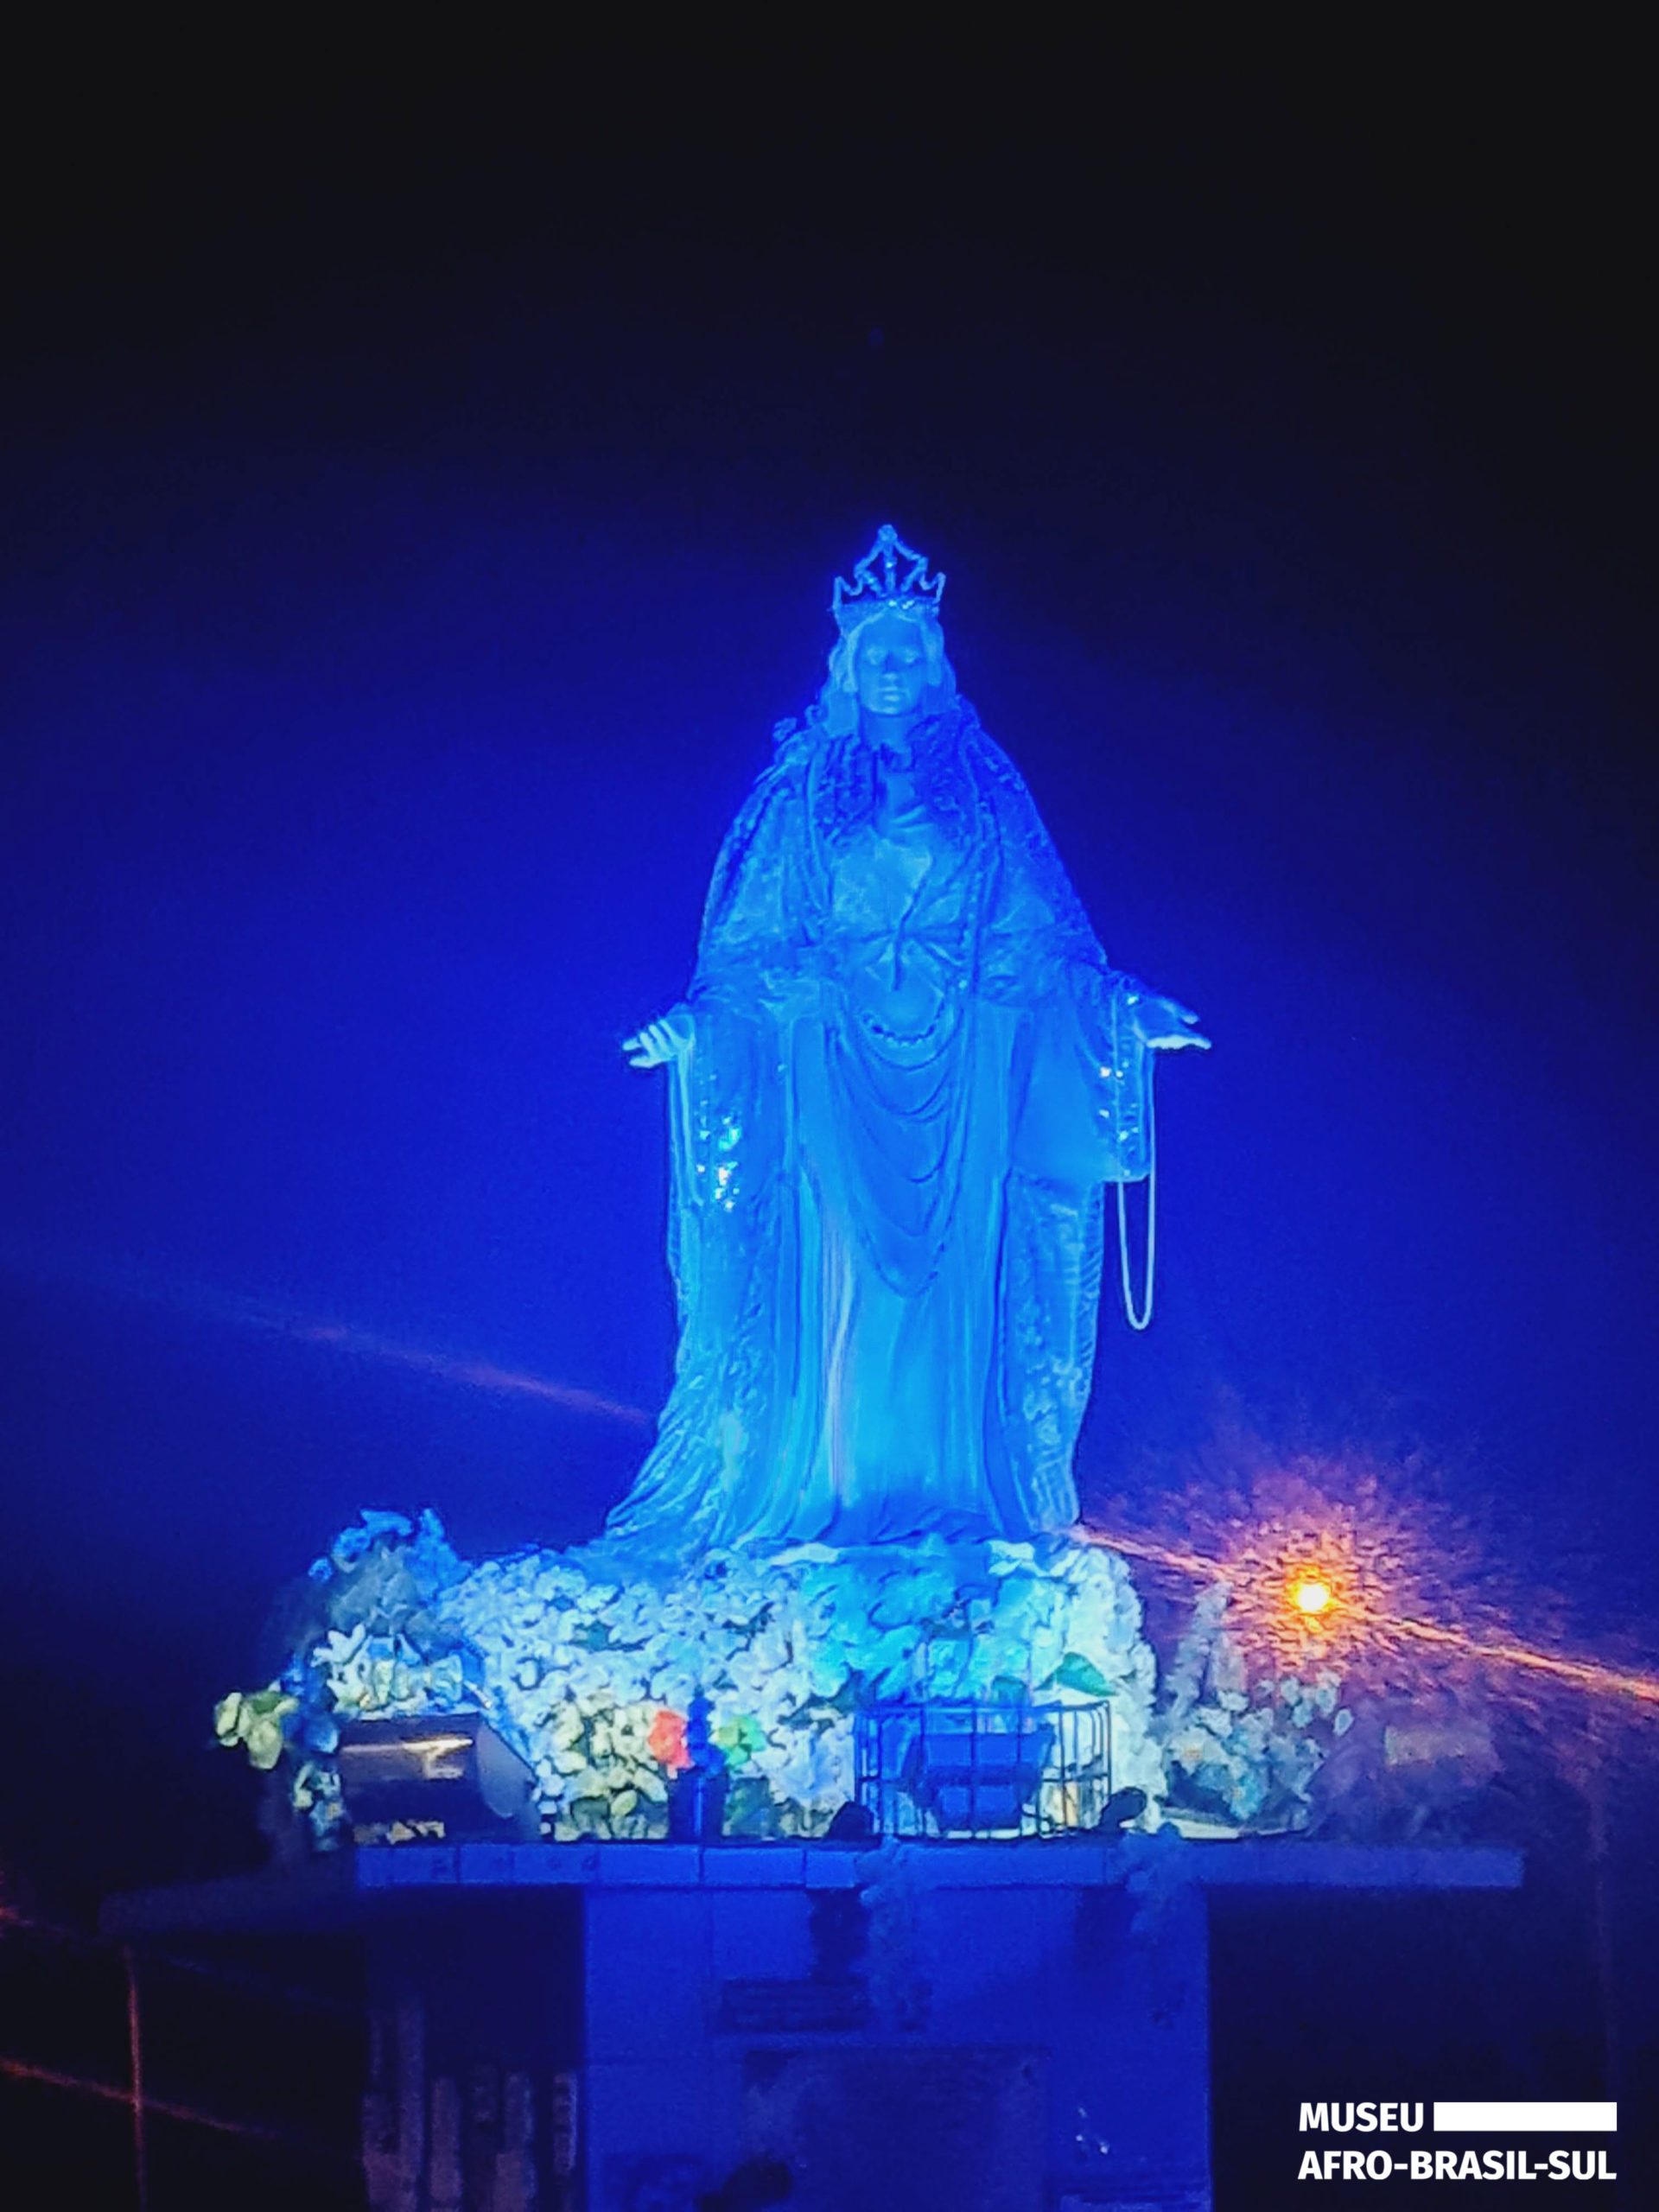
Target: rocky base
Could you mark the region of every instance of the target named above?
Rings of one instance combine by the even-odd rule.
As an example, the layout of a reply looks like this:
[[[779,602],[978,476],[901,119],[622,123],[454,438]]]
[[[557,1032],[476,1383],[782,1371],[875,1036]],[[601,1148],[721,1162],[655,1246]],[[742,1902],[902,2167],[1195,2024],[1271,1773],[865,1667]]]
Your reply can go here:
[[[729,1778],[725,1832],[753,1838],[816,1836],[853,1794],[853,1713],[861,1703],[901,1698],[1111,1703],[1113,1786],[1141,1788],[1154,1826],[1164,1785],[1162,1757],[1152,1736],[1155,1667],[1128,1568],[1116,1554],[1076,1536],[953,1545],[938,1539],[839,1551],[811,1544],[770,1554],[720,1551],[673,1572],[612,1541],[568,1553],[536,1549],[468,1567],[449,1549],[436,1519],[371,1514],[312,1569],[310,1607],[293,1664],[267,1692],[225,1699],[216,1715],[220,1740],[245,1745],[256,1766],[282,1770],[295,1806],[323,1845],[347,1832],[332,1758],[342,1719],[477,1708],[532,1767],[545,1831],[556,1839],[644,1839],[666,1834],[671,1782],[689,1762],[685,1729],[693,1699],[701,1695]]]

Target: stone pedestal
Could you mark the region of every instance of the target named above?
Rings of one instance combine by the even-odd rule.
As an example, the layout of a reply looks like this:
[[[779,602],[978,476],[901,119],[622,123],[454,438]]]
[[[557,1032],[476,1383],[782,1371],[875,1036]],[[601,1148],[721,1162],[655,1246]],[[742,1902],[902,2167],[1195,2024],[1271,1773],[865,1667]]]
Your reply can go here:
[[[677,2175],[709,2191],[744,2159],[772,2158],[790,2167],[798,2212],[906,2206],[907,2212],[1039,2212],[1059,2202],[1193,2209],[1207,2205],[1207,1988],[1203,1892],[1183,1885],[1149,1910],[1103,1875],[1099,1847],[927,1847],[864,1853],[823,1849],[658,1853],[632,1881],[596,1885],[586,1900],[586,2171],[594,2212],[630,2212]]]
[[[383,2212],[690,2212],[700,2201],[758,2206],[765,2196],[738,2196],[733,2177],[788,2170],[791,2212],[1210,2212],[1207,1891],[1217,1885],[1383,1891],[1516,1888],[1522,1866],[1514,1852],[1133,1840],[899,1846],[414,1845],[359,1849],[283,1874],[115,1899],[105,1926],[126,1940],[327,1930],[363,1951],[371,2028],[363,2145],[371,2205]]]

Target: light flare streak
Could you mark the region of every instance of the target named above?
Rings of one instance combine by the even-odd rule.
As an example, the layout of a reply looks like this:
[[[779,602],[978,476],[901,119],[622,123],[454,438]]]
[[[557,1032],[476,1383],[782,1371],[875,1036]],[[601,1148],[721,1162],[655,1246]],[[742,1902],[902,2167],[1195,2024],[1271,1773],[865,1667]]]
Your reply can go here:
[[[426,1373],[442,1380],[500,1394],[527,1395],[560,1405],[570,1410],[639,1427],[650,1427],[654,1417],[641,1408],[589,1390],[482,1360],[438,1352],[336,1322],[251,1317],[256,1323],[302,1342],[336,1347],[346,1351]]]
[[[442,1381],[496,1394],[534,1398],[581,1414],[642,1429],[651,1428],[656,1417],[645,1409],[594,1391],[477,1357],[438,1351],[336,1320],[293,1313],[205,1285],[156,1274],[131,1263],[91,1255],[34,1249],[0,1239],[0,1272],[71,1286],[210,1322],[238,1327],[423,1373]]]
[[[1547,1678],[1593,1695],[1628,1698],[1640,1704],[1659,1706],[1659,1675],[1551,1653],[1508,1637],[1483,1636],[1408,1616],[1382,1613],[1378,1608],[1350,1604],[1344,1610],[1360,1630],[1370,1628],[1391,1637],[1446,1650],[1478,1665],[1517,1670]],[[1211,1585],[1234,1582],[1238,1567],[1227,1560],[1099,1528],[1083,1530],[1088,1541]],[[1300,1622],[1306,1642],[1316,1646],[1324,1643],[1319,1616]]]

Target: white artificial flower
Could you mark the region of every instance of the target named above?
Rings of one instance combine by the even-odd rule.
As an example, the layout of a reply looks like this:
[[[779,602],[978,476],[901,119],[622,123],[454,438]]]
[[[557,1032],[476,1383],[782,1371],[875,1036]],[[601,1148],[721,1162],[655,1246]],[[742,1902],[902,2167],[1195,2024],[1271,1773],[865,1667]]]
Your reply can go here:
[[[850,1791],[850,1760],[836,1738],[838,1732],[805,1729],[792,1732],[792,1739],[783,1756],[771,1767],[769,1777],[774,1795],[810,1809],[842,1802]]]

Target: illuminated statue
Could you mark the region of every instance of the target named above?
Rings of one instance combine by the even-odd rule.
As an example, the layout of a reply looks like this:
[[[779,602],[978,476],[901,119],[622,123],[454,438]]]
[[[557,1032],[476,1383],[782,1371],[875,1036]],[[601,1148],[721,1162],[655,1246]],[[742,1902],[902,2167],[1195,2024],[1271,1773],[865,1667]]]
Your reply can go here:
[[[674,1555],[721,1544],[866,1543],[921,1536],[1021,1538],[1070,1526],[1077,1512],[1071,1457],[1090,1382],[1102,1262],[1104,1185],[1138,1179],[1151,1169],[1150,1050],[1204,1044],[1190,1012],[1109,968],[1019,774],[957,693],[938,621],[944,580],[885,525],[849,585],[837,578],[832,607],[840,632],[823,689],[803,724],[789,722],[720,853],[689,999],[627,1041],[633,1065],[671,1069],[671,1250],[681,1330],[675,1382],[654,1448],[607,1534]]]

